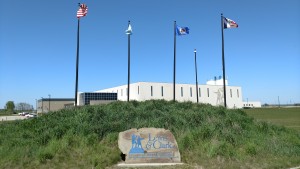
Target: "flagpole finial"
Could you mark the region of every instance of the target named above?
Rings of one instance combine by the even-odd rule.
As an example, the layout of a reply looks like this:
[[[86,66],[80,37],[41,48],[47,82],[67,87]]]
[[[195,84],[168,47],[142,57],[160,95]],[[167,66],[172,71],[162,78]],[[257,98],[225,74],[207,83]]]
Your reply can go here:
[[[198,52],[196,50],[196,49],[194,49],[194,53]]]

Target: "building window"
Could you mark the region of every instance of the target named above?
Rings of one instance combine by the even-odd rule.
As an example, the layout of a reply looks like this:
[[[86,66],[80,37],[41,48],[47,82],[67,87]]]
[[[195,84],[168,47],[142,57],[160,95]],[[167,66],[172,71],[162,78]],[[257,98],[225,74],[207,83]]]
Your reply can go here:
[[[230,96],[232,99],[232,89],[230,89]]]
[[[201,97],[201,88],[199,88],[199,97]]]
[[[151,86],[151,96],[153,96],[153,86]]]
[[[161,92],[162,98],[164,96],[163,91],[163,85],[161,88]]]
[[[128,94],[128,88],[126,88],[126,97]]]
[[[139,85],[138,87],[138,96],[139,94]]]
[[[181,87],[181,97],[183,97],[183,87]]]
[[[123,89],[121,89],[121,96],[123,96]]]
[[[209,98],[209,88],[207,88],[207,95]]]
[[[239,99],[239,90],[237,88],[237,96]]]
[[[192,97],[192,87],[190,87],[190,97]]]

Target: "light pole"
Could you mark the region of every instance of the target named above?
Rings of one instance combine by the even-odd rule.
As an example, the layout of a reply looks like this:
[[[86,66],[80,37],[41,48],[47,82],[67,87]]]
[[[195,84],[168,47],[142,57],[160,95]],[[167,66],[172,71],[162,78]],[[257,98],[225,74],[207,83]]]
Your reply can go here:
[[[196,49],[194,49],[195,63],[195,68],[196,82],[196,90],[197,104],[199,102],[198,93],[198,86],[197,73],[197,66],[196,53],[197,53]]]
[[[47,112],[50,112],[50,100],[51,96],[52,95],[48,94],[49,98],[49,111]]]

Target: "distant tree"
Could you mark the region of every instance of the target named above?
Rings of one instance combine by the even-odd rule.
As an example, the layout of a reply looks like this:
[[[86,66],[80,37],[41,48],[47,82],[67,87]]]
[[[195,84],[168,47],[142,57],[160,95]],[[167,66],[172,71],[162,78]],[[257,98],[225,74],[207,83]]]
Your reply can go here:
[[[24,111],[33,110],[33,106],[27,103],[20,102],[22,103],[17,103],[16,106],[16,110]]]
[[[261,106],[265,107],[268,107],[270,105],[266,103]]]
[[[8,101],[6,104],[6,108],[7,112],[9,112],[13,113],[15,108],[15,105],[13,101]]]

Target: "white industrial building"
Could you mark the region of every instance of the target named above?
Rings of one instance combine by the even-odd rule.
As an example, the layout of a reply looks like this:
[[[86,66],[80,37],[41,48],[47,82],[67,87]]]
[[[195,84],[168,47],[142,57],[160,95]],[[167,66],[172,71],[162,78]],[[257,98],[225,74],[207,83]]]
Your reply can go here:
[[[173,100],[173,83],[144,82],[138,82],[130,84],[130,100],[142,101],[156,99]],[[198,91],[199,103],[207,103],[216,106],[220,105],[224,106],[223,85],[223,79],[216,79],[208,81],[206,85],[198,85]],[[176,84],[175,94],[175,100],[181,102],[188,101],[197,102],[196,91],[196,84]],[[226,87],[226,98],[228,108],[243,108],[242,93],[241,87],[237,86],[228,86],[227,80],[225,81]],[[126,85],[95,91],[97,93],[117,93],[117,100],[127,101],[127,85]]]
[[[261,102],[257,101],[248,101],[250,102],[246,101],[248,102],[243,102],[243,107],[246,108],[258,108],[262,107],[261,104]]]

